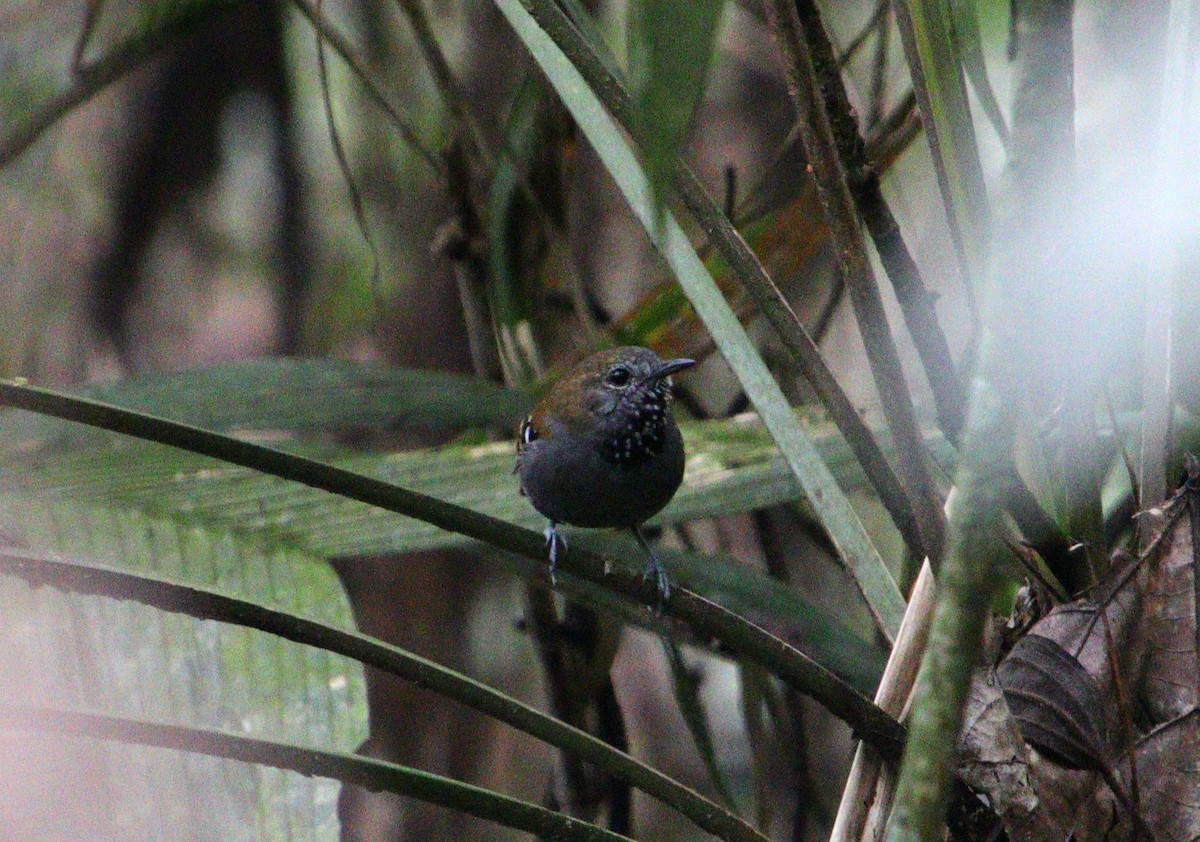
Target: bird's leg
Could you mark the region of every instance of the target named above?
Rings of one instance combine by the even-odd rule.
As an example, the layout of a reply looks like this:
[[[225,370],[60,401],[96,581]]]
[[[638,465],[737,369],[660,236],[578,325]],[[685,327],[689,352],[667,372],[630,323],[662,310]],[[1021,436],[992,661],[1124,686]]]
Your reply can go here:
[[[557,585],[556,574],[558,565],[559,551],[560,545],[564,553],[567,548],[567,539],[565,535],[561,535],[557,530],[557,523],[551,519],[544,531],[545,538],[549,549],[550,573],[552,585]]]
[[[667,602],[670,596],[671,588],[669,577],[665,568],[642,534],[639,526],[635,526],[630,529],[648,556],[645,572],[645,578],[654,578],[660,597],[660,607]]]

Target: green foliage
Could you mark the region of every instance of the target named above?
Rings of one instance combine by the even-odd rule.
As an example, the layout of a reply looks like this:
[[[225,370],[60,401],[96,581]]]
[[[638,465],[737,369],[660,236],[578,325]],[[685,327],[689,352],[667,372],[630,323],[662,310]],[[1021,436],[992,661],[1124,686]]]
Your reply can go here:
[[[629,322],[638,341],[655,333],[686,305],[694,307],[764,424],[727,420],[684,425],[690,463],[683,488],[654,524],[668,525],[798,502],[845,562],[885,637],[893,639],[906,605],[878,547],[895,536],[869,533],[851,495],[872,490],[846,444],[829,424],[796,414],[713,274],[736,278],[743,269],[724,256],[705,265],[669,206],[684,167],[679,156],[704,96],[726,5],[722,0],[634,0],[627,6],[627,76],[600,42],[596,23],[577,0],[497,0],[500,9],[576,122],[683,290],[661,297]],[[529,580],[545,576],[545,563],[496,540],[496,549],[458,534],[459,523],[429,523],[302,484],[191,453],[24,413],[0,414],[0,505],[29,546],[213,586],[349,627],[353,618],[327,558],[469,547]],[[282,752],[319,744],[334,767],[295,767],[306,773],[337,767],[366,731],[362,670],[357,662],[239,628],[92,597],[67,596],[0,580],[0,631],[11,644],[0,660],[9,675],[60,705],[139,719],[185,721],[200,728],[197,743],[224,730],[283,743]],[[452,512],[465,522],[480,513],[536,530],[543,521],[516,492],[509,435],[530,397],[477,379],[319,360],[267,360],[91,387],[80,392],[131,409],[242,438],[255,438],[329,465],[462,506]],[[966,275],[978,279],[986,262],[990,220],[963,73],[1001,136],[1005,125],[985,69],[974,0],[951,4],[913,0],[895,4],[952,231]],[[108,765],[139,768],[119,798],[129,811],[148,810],[168,823],[183,808],[199,834],[236,839],[250,826],[259,838],[334,834],[333,786],[256,766],[114,746]],[[491,322],[513,381],[523,382],[538,368],[531,326],[537,315],[528,281],[540,267],[522,249],[533,198],[526,183],[543,144],[536,118],[551,89],[530,81],[510,103],[502,153],[466,162],[486,237]],[[661,552],[678,583],[745,630],[797,642],[816,665],[868,698],[878,682],[885,654],[827,610],[759,571],[696,551]],[[694,679],[681,655],[679,617],[654,616],[596,574],[581,583],[567,570],[571,598],[663,633],[681,709],[725,804],[732,805]],[[154,1],[119,19],[121,39],[100,31],[82,41],[104,57],[121,41],[135,65],[228,4],[201,0],[179,6]],[[741,665],[757,768],[767,775],[770,748],[766,709],[780,697],[766,666],[748,662]],[[338,434],[378,434],[414,426],[458,435],[447,447],[401,453],[364,452],[341,444]],[[93,91],[75,85],[43,101],[3,145],[2,162]],[[344,290],[315,296],[334,333],[354,333],[372,285],[356,277]],[[638,548],[607,535],[580,535],[572,547],[602,547],[618,572],[644,561]],[[460,786],[440,802],[469,813],[480,791]],[[957,462],[947,443],[931,435],[926,443],[943,465]],[[545,823],[529,826],[551,836],[554,818],[527,804],[512,804]],[[580,41],[571,45],[545,21],[560,14]],[[144,808],[146,782],[161,783],[168,795]],[[427,31],[418,37],[428,56],[440,54]],[[42,90],[40,78],[30,74],[14,87]],[[573,832],[601,836],[595,825],[577,825]],[[308,815],[293,815],[296,802],[313,805]],[[446,161],[425,151],[440,176]],[[1008,441],[997,436],[983,444],[1004,450]],[[330,43],[348,61],[353,47]],[[1000,519],[1001,500],[985,512]],[[976,540],[960,527],[959,544]],[[988,464],[975,479],[986,486]]]
[[[655,199],[655,217],[661,224],[677,151],[686,140],[704,93],[725,5],[724,0],[633,0],[628,5],[627,39],[632,131],[639,144]]]
[[[7,577],[0,581],[0,636],[8,642],[1,660],[12,686],[60,706],[233,730],[247,735],[352,750],[366,735],[366,707],[361,664],[235,626],[207,623],[129,603],[32,589]],[[32,547],[225,588],[345,627],[354,624],[345,594],[327,562],[312,555],[230,530],[159,517],[100,498],[94,506],[9,489],[0,494],[4,522],[21,524],[23,540]],[[288,838],[294,821],[332,837],[337,822],[329,808],[338,794],[335,783],[224,761],[113,744],[103,756],[110,770],[118,822],[153,821],[156,810],[165,820],[177,810],[163,809],[162,799],[175,799],[196,832],[210,838],[242,839],[251,827],[258,838]],[[305,814],[293,815],[291,804],[310,804]]]
[[[964,276],[976,284],[980,283],[986,269],[991,233],[990,211],[971,111],[962,74],[962,34],[956,32],[948,6],[935,0],[905,0],[895,6],[900,30],[926,132],[929,138],[934,164]],[[966,24],[976,19],[960,12],[958,18],[967,35],[979,30]],[[969,65],[978,69],[974,51],[968,51]]]

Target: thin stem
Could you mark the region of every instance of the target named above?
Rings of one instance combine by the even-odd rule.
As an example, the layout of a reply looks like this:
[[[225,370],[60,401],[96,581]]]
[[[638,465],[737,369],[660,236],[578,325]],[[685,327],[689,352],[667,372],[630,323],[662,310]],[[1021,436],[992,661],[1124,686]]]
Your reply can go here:
[[[856,122],[832,46],[826,33],[814,0],[796,0],[795,5],[803,36],[807,44],[838,152],[855,206],[872,238],[886,273],[893,286],[910,336],[925,369],[942,429],[954,443],[961,432],[965,411],[965,388],[956,368],[935,309],[935,299],[925,286],[918,268],[903,238],[898,224],[883,194],[878,169],[867,156],[867,145]]]
[[[160,52],[202,27],[217,26],[223,16],[232,13],[237,3],[219,4],[194,4],[155,28],[141,32],[114,49],[107,55],[81,69],[70,86],[52,97],[0,142],[0,167],[5,166],[25,151],[44,133],[70,112],[113,82],[141,66]]]
[[[348,192],[355,221],[360,233],[368,248],[370,257],[370,274],[369,283],[377,313],[383,313],[381,294],[381,264],[379,251],[370,232],[366,211],[362,195],[354,179],[350,164],[338,129],[333,109],[325,50],[326,39],[323,28],[315,27],[319,79],[323,109],[329,133],[330,141],[339,170]],[[320,21],[324,19],[322,11],[322,0],[316,0],[315,20]]]
[[[877,0],[876,5],[869,20],[854,38],[848,43],[843,51],[838,63],[840,68],[846,66],[853,57],[865,44],[872,34],[886,26],[886,20],[890,7],[890,0]]]
[[[883,116],[886,98],[888,77],[887,78],[890,28],[886,22],[882,22],[879,29],[873,62],[870,89],[870,108],[866,120],[866,125],[870,127],[875,125]],[[887,3],[881,3],[881,7],[887,7]],[[808,32],[808,27],[803,31]]]
[[[541,663],[550,709],[556,718],[582,730],[587,719],[578,702],[583,700],[575,682],[581,677],[573,673],[567,637],[555,606],[553,594],[539,588],[531,581],[526,586],[526,622]],[[578,756],[560,751],[559,773],[555,779],[556,799],[566,812],[577,817],[587,818],[587,805],[592,802],[587,776]]]
[[[426,15],[421,0],[397,0],[398,5],[411,26],[418,46],[429,68],[439,93],[447,107],[465,131],[473,151],[489,171],[495,167],[495,155],[488,146],[478,125],[471,113],[466,101]]]
[[[773,280],[740,235],[717,210],[694,172],[679,165],[676,182],[682,199],[707,236],[730,259],[730,264],[825,407],[856,456],[908,547],[924,556],[929,554],[911,499],[883,453],[876,438],[825,362],[816,343]],[[840,278],[835,287],[841,286],[845,283]]]
[[[77,76],[86,74],[84,62],[84,54],[92,36],[102,8],[104,0],[87,0],[85,8],[81,31],[72,54],[71,69],[72,74]]]
[[[962,71],[953,42],[952,28],[946,4],[940,0],[892,0],[892,5],[925,129],[967,295],[973,323],[979,320],[973,285],[985,274],[990,237],[990,210]]]

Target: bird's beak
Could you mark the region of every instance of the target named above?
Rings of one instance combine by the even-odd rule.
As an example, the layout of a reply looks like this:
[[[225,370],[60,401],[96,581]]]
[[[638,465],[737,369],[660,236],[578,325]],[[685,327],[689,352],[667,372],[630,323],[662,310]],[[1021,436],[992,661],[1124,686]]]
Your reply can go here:
[[[691,367],[695,365],[694,359],[677,359],[664,362],[662,366],[647,378],[648,382],[660,380],[677,372]]]

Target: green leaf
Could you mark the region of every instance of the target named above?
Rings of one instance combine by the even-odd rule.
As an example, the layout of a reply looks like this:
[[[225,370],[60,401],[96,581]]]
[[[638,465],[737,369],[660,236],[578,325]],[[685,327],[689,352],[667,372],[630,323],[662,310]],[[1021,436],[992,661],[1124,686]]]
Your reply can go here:
[[[542,368],[532,330],[536,298],[529,276],[539,270],[543,258],[540,238],[531,232],[532,220],[551,214],[548,208],[536,213],[529,196],[534,189],[530,175],[539,165],[551,169],[537,153],[549,146],[539,114],[549,93],[540,78],[529,76],[521,82],[511,100],[501,153],[497,159],[488,193],[487,229],[489,248],[488,302],[501,363],[508,382],[530,383]]]
[[[644,156],[646,168],[655,199],[655,218],[661,222],[667,193],[673,176],[675,153],[686,140],[703,97],[724,7],[724,0],[632,0],[628,5],[628,58],[631,98],[631,127]]]
[[[976,0],[955,0],[950,4],[954,34],[957,40],[962,66],[984,112],[1003,144],[1008,144],[1008,131],[1000,105],[991,84],[984,55]]]
[[[365,428],[422,427],[456,430],[479,428],[511,432],[527,411],[532,398],[478,378],[439,372],[399,369],[340,360],[276,358],[224,364],[187,372],[148,375],[115,383],[86,386],[75,393],[131,409],[216,430],[277,430],[320,434]],[[48,443],[58,449],[77,448],[112,440],[108,434],[57,419],[10,411],[0,412],[0,427],[6,432],[0,442],[0,461]]]
[[[256,739],[229,730],[196,728],[137,718],[105,716],[77,710],[0,702],[0,720],[7,734],[16,729],[90,737],[138,746],[151,746],[274,767],[308,776],[320,776],[357,784],[373,790],[393,792],[449,808],[538,835],[542,838],[583,842],[632,842],[626,837],[544,807],[421,770],[345,752],[312,749],[292,741]],[[228,836],[204,838],[233,838],[243,836],[244,832]]]
[[[261,545],[290,547],[307,556],[325,558],[363,554],[402,553],[473,544],[461,535],[322,491],[171,448],[104,433],[82,448],[62,449],[60,438],[24,443],[23,454],[0,463],[0,498],[79,506],[83,511],[128,510],[187,529],[232,534],[252,551]],[[882,667],[881,654],[829,614],[763,574],[707,556],[663,552],[664,561],[681,584],[757,621],[785,630],[813,657],[864,693],[871,693]],[[675,499],[653,522],[670,525],[702,517],[747,511],[801,499],[793,475],[762,427],[745,419],[683,424],[689,457],[685,481]],[[538,530],[545,522],[519,494],[512,473],[513,445],[503,442],[475,446],[461,445],[391,454],[340,454],[332,464],[403,485]],[[865,480],[847,445],[827,422],[805,422],[821,453],[847,487],[865,487]],[[122,543],[95,538],[92,546],[99,558],[120,558]],[[589,537],[586,531],[571,535],[581,546],[614,544],[610,534]],[[640,553],[630,540],[627,555],[639,565]],[[16,421],[25,414],[5,413],[5,421]],[[931,440],[942,451],[949,451],[943,440]],[[232,406],[225,411],[226,421],[237,415]]]
[[[537,532],[427,494],[322,461],[204,429],[99,402],[0,379],[0,403],[85,424],[202,455],[223,464],[237,465],[426,522],[484,543],[492,550],[509,553],[537,562],[545,578],[545,543]],[[708,641],[716,640],[764,667],[801,692],[812,696],[848,723],[888,758],[896,758],[904,740],[904,727],[827,668],[761,626],[696,593],[681,589],[666,610]],[[615,553],[598,553],[585,549],[571,552],[562,572],[565,586],[575,599],[589,595],[579,584],[580,578],[591,588],[614,589],[631,605],[641,606],[650,586],[632,567],[634,558],[614,546]],[[645,563],[644,553],[636,561]]]
[[[273,635],[293,643],[343,655],[455,701],[571,753],[615,775],[692,819],[699,827],[732,842],[766,842],[765,838],[736,817],[683,785],[592,736],[473,679],[373,637],[331,626],[306,616],[274,608],[211,588],[177,582],[164,577],[49,557],[42,553],[0,550],[0,570],[27,582],[74,594],[109,595],[168,612],[240,626]]]
[[[990,211],[969,103],[960,65],[960,47],[946,5],[938,0],[899,0],[894,6],[915,91],[956,250],[964,277],[980,283],[986,270],[991,233]]]
[[[656,223],[656,210],[646,176],[619,129],[575,67],[518,0],[497,0],[499,7],[562,98],[659,251],[664,256],[722,354],[739,379],[783,455],[817,517],[845,561],[882,632],[893,640],[906,606],[895,582],[850,504],[795,415],[746,332],[722,296],[713,279],[672,214],[665,210],[662,225]]]
[[[295,645],[239,627],[207,623],[132,603],[33,589],[6,576],[0,579],[0,640],[0,665],[12,693],[111,714],[174,719],[266,738],[319,744],[350,751],[366,736],[365,689],[361,665],[344,657]],[[313,555],[221,529],[154,517],[135,509],[117,509],[6,491],[0,494],[0,524],[20,523],[29,546],[70,555],[84,554],[119,566],[221,587],[344,627],[354,623],[346,597],[329,564]],[[249,826],[261,838],[291,838],[292,804],[312,805],[310,814],[299,818],[321,836],[337,836],[336,784],[228,762],[115,746],[100,754],[114,798],[114,822],[138,825],[163,819],[161,798],[187,805],[189,823],[203,838],[240,839]]]

